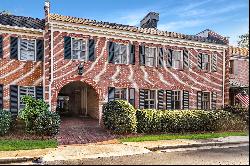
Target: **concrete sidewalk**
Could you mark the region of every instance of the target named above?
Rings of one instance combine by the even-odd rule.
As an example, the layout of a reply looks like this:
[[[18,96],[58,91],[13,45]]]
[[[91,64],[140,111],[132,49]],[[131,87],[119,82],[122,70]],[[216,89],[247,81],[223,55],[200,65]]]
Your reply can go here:
[[[73,160],[71,161],[78,160],[89,158],[96,158],[116,156],[123,156],[130,155],[143,154],[158,150],[166,149],[183,148],[187,148],[207,146],[211,146],[232,145],[240,144],[249,143],[249,136],[229,136],[231,137],[209,139],[203,140],[187,140],[183,139],[171,140],[147,141],[143,142],[127,142],[121,143],[115,142],[103,144],[98,143],[98,144],[71,145],[65,146],[60,146],[55,149],[49,149],[29,150],[6,152],[0,151],[0,163],[9,163],[27,161],[31,161],[40,157],[43,164],[62,164],[66,161]]]

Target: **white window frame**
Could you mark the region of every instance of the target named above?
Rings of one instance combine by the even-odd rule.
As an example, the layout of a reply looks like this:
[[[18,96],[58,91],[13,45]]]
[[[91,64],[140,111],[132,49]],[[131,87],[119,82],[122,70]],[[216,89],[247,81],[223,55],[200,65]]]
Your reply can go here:
[[[36,58],[37,51],[36,53],[37,50],[36,49],[36,44],[37,46],[36,41],[37,43],[36,39],[21,38],[18,38],[18,60],[21,61],[36,61],[37,56]],[[29,60],[21,59],[21,40],[35,41],[34,42],[34,60]]]
[[[119,62],[121,63],[114,62],[114,64],[129,64],[129,45],[128,44],[116,43],[115,44],[115,45],[119,45],[119,55],[117,56],[120,56],[120,61],[121,59],[120,49],[121,45],[126,46],[126,63],[123,63]],[[114,51],[114,59],[115,59],[117,55],[116,55]]]
[[[177,69],[181,69],[179,70],[183,69],[184,64],[183,59],[183,50],[173,50],[172,55],[172,68]],[[175,52],[181,52],[181,61],[180,59],[181,66],[179,68],[175,67],[174,66],[174,57],[173,59],[174,55],[173,57],[174,53]]]
[[[155,47],[145,46],[145,66],[152,67],[156,67],[157,65],[157,59],[158,49],[160,48]],[[148,65],[147,62],[148,54],[147,56],[146,51],[147,47],[149,49],[155,49],[155,53],[154,58],[151,57],[149,58],[154,60],[154,65]]]
[[[209,106],[208,110],[211,109],[211,98],[212,98],[211,94],[212,96],[211,92],[207,91],[202,91],[202,109],[204,109],[204,104],[203,106],[204,99],[203,101],[204,96],[203,98],[204,94],[204,93],[208,93],[209,100],[209,104],[208,108]]]
[[[154,91],[154,99],[150,99],[152,98],[148,99],[144,98],[144,105],[146,101],[151,102],[149,101],[154,101],[154,108],[148,107],[150,108],[144,108],[147,109],[156,109],[156,106],[157,102],[156,104],[157,100],[157,95],[156,97],[157,93],[156,94],[157,90],[153,89],[146,89],[144,90],[144,94],[145,96],[145,91],[147,91],[149,98],[151,94],[151,91]],[[149,105],[150,106],[151,106],[150,102]]]
[[[128,100],[128,88],[116,87],[115,86],[114,99],[114,100],[123,100],[125,99],[121,99],[121,95],[120,93],[120,98],[118,99],[116,97],[116,90],[126,90],[125,94],[127,102]]]
[[[71,59],[73,60],[84,61],[88,61],[88,51],[89,53],[88,44],[88,40],[87,39],[79,38],[73,38],[72,36],[71,41]],[[86,45],[85,58],[86,59],[80,59],[80,57],[79,57],[76,59],[73,58],[73,40],[80,40],[85,41]]]
[[[211,54],[209,54],[203,53],[202,56],[202,65],[201,63],[202,69],[203,71],[210,72],[211,70],[211,65],[212,67],[211,62]],[[204,55],[207,55],[208,57],[208,63],[207,61],[208,65],[209,65],[207,70],[203,68]]]
[[[176,110],[180,110],[184,107],[181,106],[183,106],[182,102],[183,96],[182,92],[184,91],[178,90],[172,90],[172,95],[173,109]],[[180,104],[180,108],[179,109],[175,108],[175,104],[174,95],[175,92],[179,92],[180,93],[179,96],[180,94],[179,98]]]
[[[34,96],[31,96],[35,98],[36,96],[36,90],[35,86],[18,86],[18,109],[20,112],[21,108],[20,110],[21,102],[21,97],[23,96],[20,95],[21,89],[22,87],[27,88],[33,88],[34,90]],[[27,94],[26,93],[26,95],[27,95]]]

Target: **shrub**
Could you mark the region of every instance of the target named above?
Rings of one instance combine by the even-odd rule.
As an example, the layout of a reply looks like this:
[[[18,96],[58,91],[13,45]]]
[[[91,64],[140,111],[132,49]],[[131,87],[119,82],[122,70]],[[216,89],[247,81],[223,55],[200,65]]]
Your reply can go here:
[[[227,105],[222,109],[229,112],[230,112],[235,115],[239,116],[244,121],[248,124],[249,122],[249,108],[245,108],[240,105],[230,106],[232,105]]]
[[[1,110],[0,111],[0,134],[1,136],[7,133],[9,130],[11,126],[11,121],[12,121],[11,117],[11,113],[9,111]]]
[[[42,135],[46,135],[50,136],[58,134],[60,125],[60,118],[59,114],[55,112],[45,111],[38,115],[34,122],[34,130],[36,133],[37,134]]]
[[[113,131],[115,133],[127,133],[136,132],[136,111],[132,105],[126,101],[122,100],[114,100],[116,101],[111,101],[103,105],[103,121],[105,128],[106,128]]]

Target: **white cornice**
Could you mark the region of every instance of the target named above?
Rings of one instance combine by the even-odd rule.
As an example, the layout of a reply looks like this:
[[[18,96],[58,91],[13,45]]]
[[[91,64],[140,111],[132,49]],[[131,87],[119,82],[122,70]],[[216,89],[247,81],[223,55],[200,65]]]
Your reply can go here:
[[[141,42],[149,42],[157,44],[163,44],[177,46],[191,48],[204,49],[216,51],[223,51],[221,50],[226,49],[229,47],[226,45],[221,45],[217,44],[207,43],[196,41],[191,41],[184,39],[177,39],[164,36],[159,36],[148,34],[137,33],[135,32],[123,31],[115,29],[110,29],[99,27],[94,26],[80,25],[72,23],[65,23],[60,21],[50,20],[50,26],[52,26],[54,30],[62,31],[65,32],[69,32],[78,34],[82,34],[84,31],[84,34],[88,35],[92,35],[94,34],[101,37],[114,38],[127,40]]]
[[[3,25],[0,24],[0,33],[7,33],[14,34],[27,35],[32,36],[43,37],[43,34],[44,30],[37,29],[31,28],[19,27],[15,26]]]

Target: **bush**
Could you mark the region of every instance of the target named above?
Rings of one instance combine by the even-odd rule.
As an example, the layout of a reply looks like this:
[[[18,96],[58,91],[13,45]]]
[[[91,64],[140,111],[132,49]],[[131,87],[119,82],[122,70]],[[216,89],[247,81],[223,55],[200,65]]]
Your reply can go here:
[[[245,108],[240,105],[230,106],[232,105],[227,105],[222,109],[229,112],[230,112],[235,115],[239,116],[244,121],[248,124],[249,124],[249,108]]]
[[[137,110],[136,117],[137,115],[137,126],[138,132],[145,133],[162,132],[181,133],[186,132],[209,131],[216,131],[237,130],[243,130],[245,126],[243,122],[237,117],[232,114],[232,113],[221,110],[215,111],[193,110],[167,110],[163,111],[159,110],[153,110],[147,109],[149,110]]]
[[[50,136],[58,134],[60,125],[60,116],[55,112],[45,111],[38,115],[34,122],[34,129],[37,134],[42,135],[46,135]]]
[[[106,128],[113,131],[115,133],[127,133],[136,132],[136,123],[137,125],[136,118],[136,111],[132,105],[126,101],[122,100],[114,100],[116,101],[111,101],[103,105],[103,121],[105,128]]]
[[[11,126],[12,116],[11,118],[11,113],[9,111],[1,110],[0,111],[0,134],[1,136],[7,133],[9,130]]]

